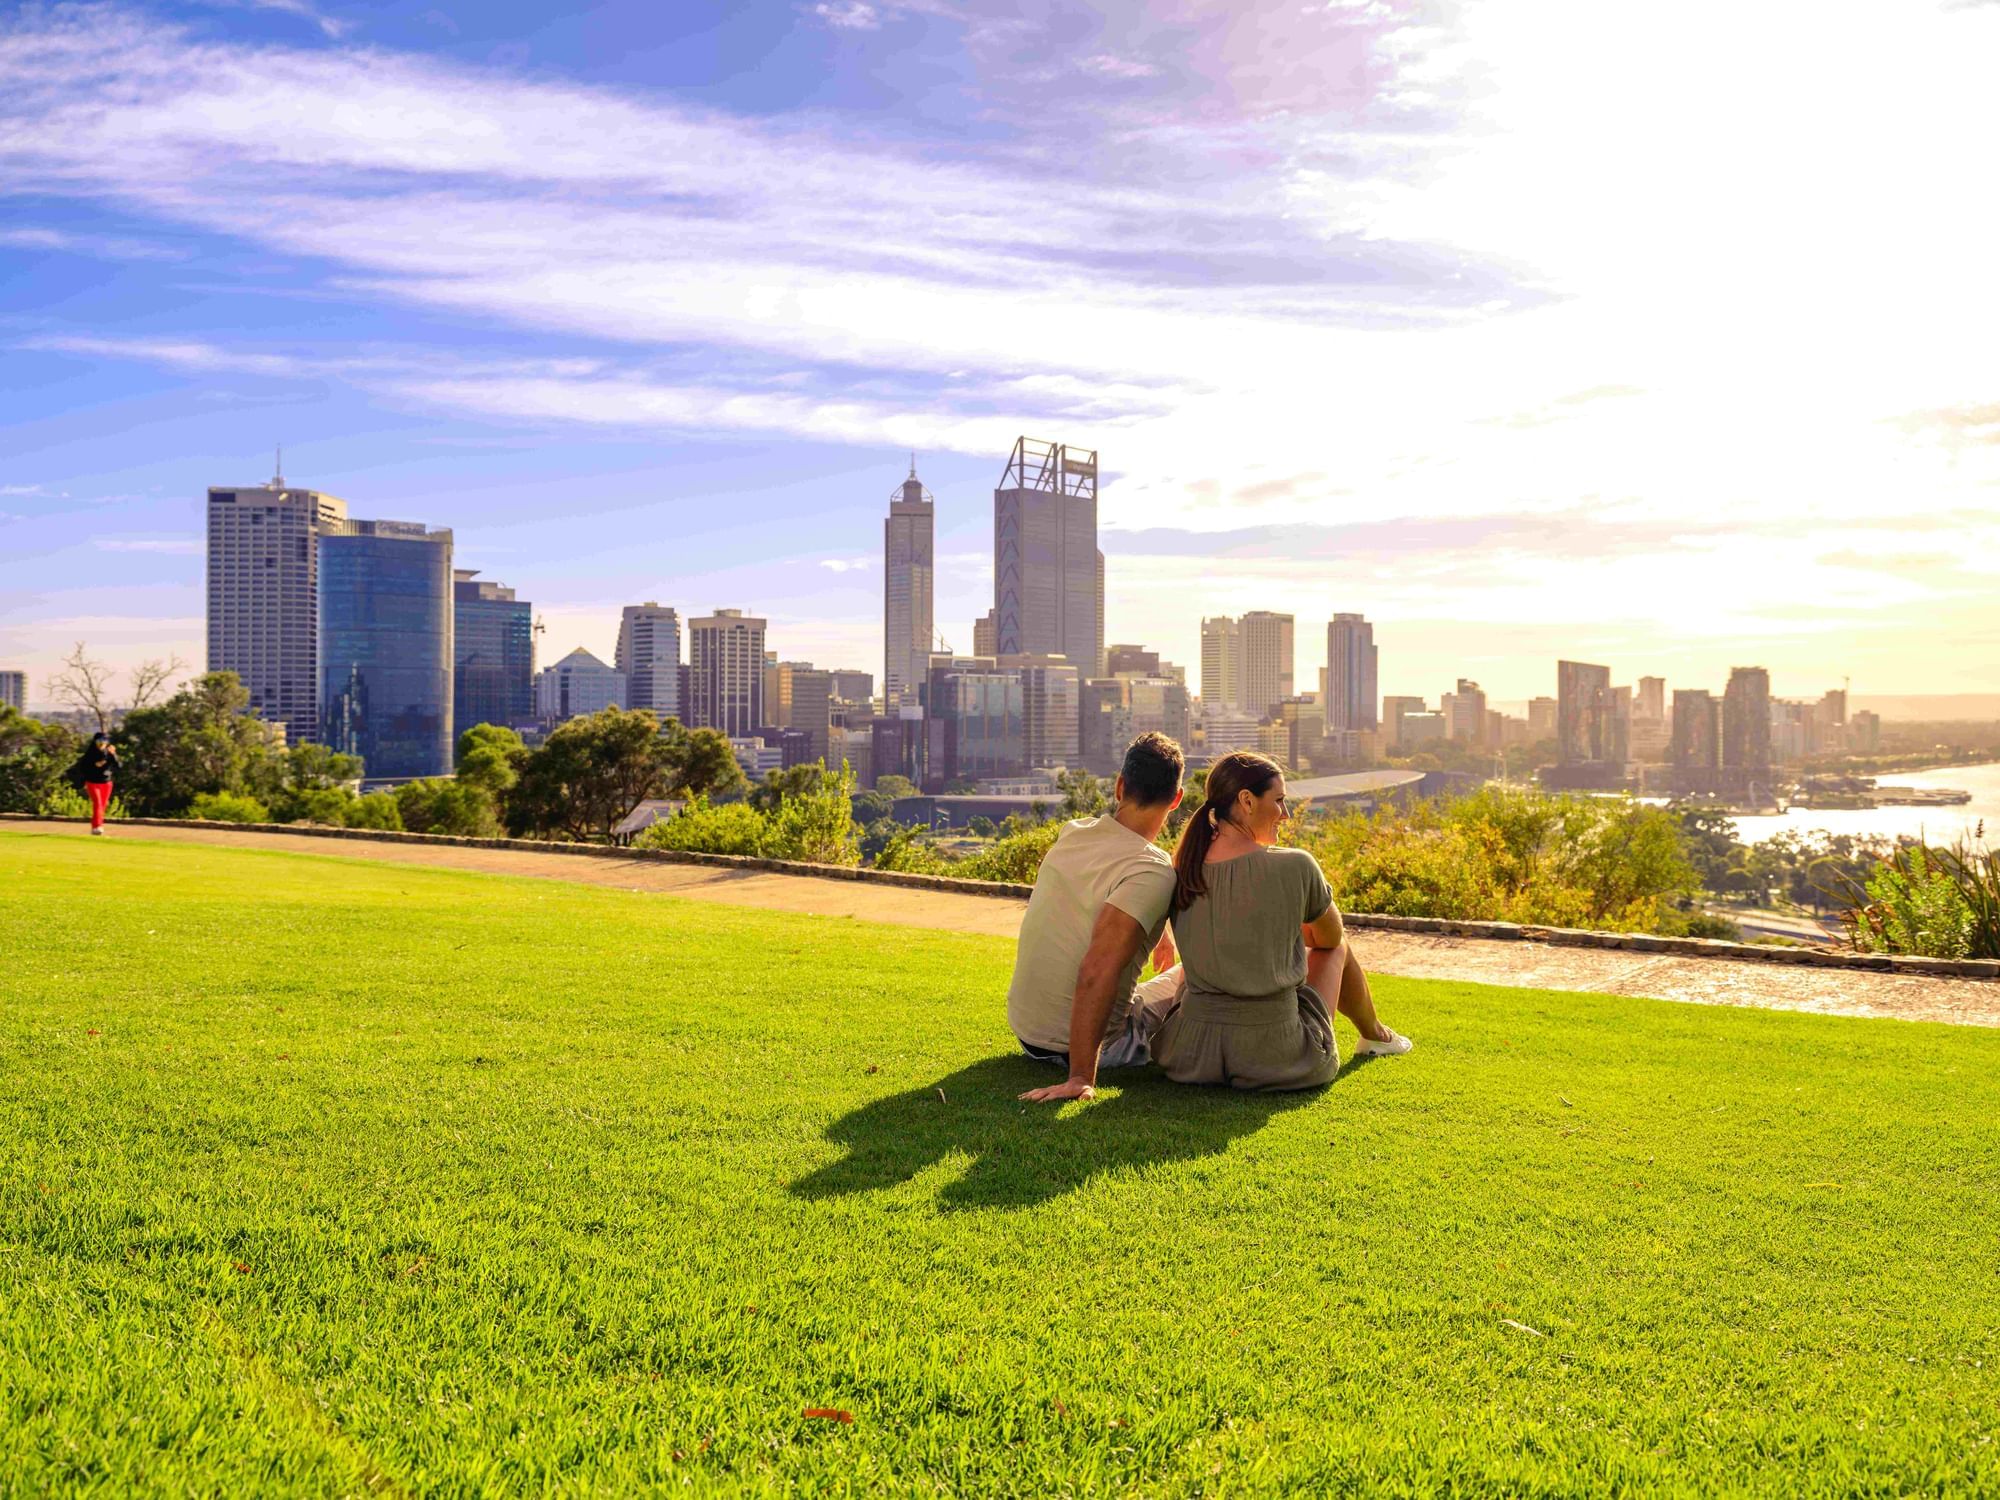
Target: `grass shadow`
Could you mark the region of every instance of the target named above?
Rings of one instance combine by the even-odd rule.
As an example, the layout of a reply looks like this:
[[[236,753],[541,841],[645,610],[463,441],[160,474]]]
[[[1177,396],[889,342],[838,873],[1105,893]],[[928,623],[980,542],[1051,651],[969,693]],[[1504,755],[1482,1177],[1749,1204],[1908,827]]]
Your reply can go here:
[[[1076,1189],[1102,1173],[1200,1159],[1254,1133],[1278,1114],[1313,1103],[1321,1090],[1266,1094],[1172,1084],[1151,1068],[1108,1074],[1098,1098],[1086,1106],[1055,1107],[1019,1101],[1020,1091],[1060,1080],[1060,1071],[1019,1056],[1002,1056],[975,1063],[930,1084],[871,1102],[840,1118],[827,1128],[827,1138],[845,1147],[848,1154],[791,1184],[791,1193],[812,1200],[880,1190],[909,1180],[949,1155],[962,1152],[973,1159],[967,1172],[940,1192],[937,1203],[945,1209],[1035,1206]]]

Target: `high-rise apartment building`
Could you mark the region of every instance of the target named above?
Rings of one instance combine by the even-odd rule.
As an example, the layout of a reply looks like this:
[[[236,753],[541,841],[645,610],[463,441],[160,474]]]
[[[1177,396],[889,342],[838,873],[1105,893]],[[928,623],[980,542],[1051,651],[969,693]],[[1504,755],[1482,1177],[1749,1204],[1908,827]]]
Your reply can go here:
[[[1381,699],[1382,708],[1381,727],[1385,733],[1386,742],[1392,747],[1405,744],[1403,722],[1406,715],[1426,713],[1427,707],[1426,700],[1419,696],[1387,695]]]
[[[1568,661],[1558,661],[1557,734],[1560,761],[1564,764],[1605,763],[1610,759],[1606,740],[1610,710],[1610,669],[1605,666]]]
[[[1555,697],[1539,696],[1529,700],[1527,721],[1530,743],[1536,743],[1555,740],[1558,735],[1558,701]]]
[[[1378,656],[1371,624],[1359,613],[1336,613],[1327,628],[1327,658],[1325,701],[1327,730],[1365,730],[1377,728]]]
[[[1769,671],[1760,667],[1733,667],[1723,697],[1721,740],[1721,765],[1730,796],[1750,796],[1760,789],[1769,794],[1772,764]]]
[[[1082,677],[1075,666],[1059,656],[1001,656],[998,660],[999,669],[1017,671],[1021,679],[1023,712],[1023,764],[1027,769],[1068,768],[1080,764],[1079,718]]]
[[[1718,701],[1709,691],[1679,689],[1673,693],[1672,729],[1669,753],[1671,791],[1676,795],[1710,794],[1717,790],[1720,761],[1720,718]]]
[[[538,673],[535,680],[536,716],[551,727],[571,719],[623,704],[628,692],[625,677],[580,646],[556,663]]]
[[[873,697],[874,679],[871,673],[848,669],[834,669],[831,674],[833,695],[835,699],[847,703],[868,704]]]
[[[736,609],[718,609],[711,615],[690,620],[689,724],[716,729],[733,738],[749,738],[764,724],[763,689],[765,621]]]
[[[916,703],[935,637],[934,604],[934,499],[917,478],[913,454],[909,476],[892,494],[884,534],[884,566],[885,652],[883,681],[885,705],[892,709],[904,702]]]
[[[1102,676],[1113,677],[1129,674],[1150,677],[1162,675],[1161,660],[1158,652],[1133,643],[1108,644],[1105,650],[1105,667]]]
[[[927,791],[940,792],[960,781],[1015,774],[1025,769],[1025,696],[1020,670],[1000,668],[992,659],[957,657],[937,652],[931,657],[924,696],[922,783]]]
[[[534,718],[532,605],[516,599],[514,589],[477,578],[477,570],[459,569],[453,574],[454,620],[453,718],[456,734],[483,722],[512,727]]]
[[[1200,667],[1201,697],[1206,708],[1233,709],[1242,708],[1242,637],[1239,621],[1233,617],[1203,618],[1201,625],[1201,658]]]
[[[1096,452],[1021,437],[1016,444],[999,487],[995,491],[995,644],[998,654],[1062,655],[1086,675],[1100,675],[1103,661],[1102,558],[1097,549],[1098,458]]]
[[[265,719],[283,722],[290,742],[318,740],[321,683],[318,669],[319,537],[346,521],[346,502],[310,489],[290,487],[278,473],[264,485],[250,488],[212,487],[207,491],[207,670],[235,672],[249,694],[251,707]]]
[[[10,707],[19,712],[25,712],[27,681],[25,672],[16,670],[0,670],[0,706]]]
[[[1267,717],[1280,702],[1294,694],[1294,616],[1266,611],[1252,611],[1242,616],[1238,622],[1241,642],[1241,707],[1254,714]]]
[[[1488,745],[1487,695],[1477,682],[1458,678],[1455,691],[1442,695],[1441,710],[1446,720],[1448,738],[1475,746]]]
[[[368,779],[418,779],[450,773],[454,743],[454,599],[451,532],[412,522],[349,520],[322,527],[318,536],[318,654],[321,685],[319,736],[334,751],[360,756]]]
[[[839,761],[830,757],[834,673],[800,663],[791,664],[790,684],[791,700],[786,728],[802,733],[806,740],[803,759],[808,762],[824,762],[837,771]]]
[[[677,610],[651,601],[623,607],[613,666],[626,677],[626,708],[651,710],[662,720],[681,717],[681,622]]]
[[[1665,691],[1665,679],[1657,676],[1642,676],[1639,680],[1633,703],[1633,715],[1635,719],[1665,720],[1667,714]]]

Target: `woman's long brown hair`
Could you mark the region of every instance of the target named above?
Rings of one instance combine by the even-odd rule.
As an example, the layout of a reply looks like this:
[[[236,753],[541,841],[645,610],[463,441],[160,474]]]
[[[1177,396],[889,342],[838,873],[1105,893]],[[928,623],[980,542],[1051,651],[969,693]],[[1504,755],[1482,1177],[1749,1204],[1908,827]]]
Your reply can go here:
[[[1175,912],[1186,910],[1195,899],[1207,893],[1204,864],[1221,822],[1230,820],[1239,792],[1247,790],[1259,798],[1284,773],[1272,759],[1256,752],[1241,750],[1228,753],[1212,765],[1207,777],[1205,801],[1184,826],[1173,857],[1176,873]]]

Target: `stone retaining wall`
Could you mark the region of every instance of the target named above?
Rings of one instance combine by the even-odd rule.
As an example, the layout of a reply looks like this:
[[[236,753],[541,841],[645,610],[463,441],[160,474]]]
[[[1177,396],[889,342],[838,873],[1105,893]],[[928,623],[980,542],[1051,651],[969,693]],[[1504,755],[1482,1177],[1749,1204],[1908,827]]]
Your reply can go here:
[[[1540,942],[1554,945],[1777,964],[2000,981],[2000,960],[1957,960],[1856,953],[1845,949],[1771,946],[1716,940],[1380,914],[1344,913],[1348,927],[1490,940]],[[1018,901],[1028,898],[1032,886],[751,857],[506,838],[484,838],[291,824],[258,824],[158,818],[125,818],[119,826],[185,828],[505,850],[603,859],[646,861],[869,884]],[[24,814],[0,814],[0,819],[19,821],[86,821],[46,819]]]

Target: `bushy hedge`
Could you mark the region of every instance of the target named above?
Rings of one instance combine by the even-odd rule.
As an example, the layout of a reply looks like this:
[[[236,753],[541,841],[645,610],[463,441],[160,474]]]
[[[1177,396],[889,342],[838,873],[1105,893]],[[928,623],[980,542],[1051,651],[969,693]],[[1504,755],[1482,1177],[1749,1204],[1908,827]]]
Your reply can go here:
[[[269,809],[255,797],[229,792],[209,792],[196,795],[188,805],[187,816],[199,820],[244,823],[263,823],[271,821]]]
[[[802,779],[787,789],[776,805],[767,809],[745,802],[714,804],[698,796],[675,815],[653,824],[635,840],[635,847],[750,856],[844,866],[859,864],[859,832],[849,809],[855,780],[845,764],[840,771]]]

